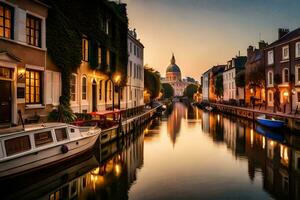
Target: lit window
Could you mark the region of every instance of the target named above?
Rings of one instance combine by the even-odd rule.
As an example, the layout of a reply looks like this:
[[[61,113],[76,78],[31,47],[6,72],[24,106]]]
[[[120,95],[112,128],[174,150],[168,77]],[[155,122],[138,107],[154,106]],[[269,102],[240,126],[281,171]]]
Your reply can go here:
[[[27,44],[33,45],[34,46],[41,47],[41,19],[35,17],[28,14],[27,13],[26,24],[26,36]]]
[[[283,68],[283,83],[287,83],[289,80],[289,71],[286,67],[284,70]]]
[[[82,100],[86,100],[87,98],[87,82],[86,77],[83,77],[82,80]]]
[[[295,46],[296,50],[296,54],[295,57],[299,58],[300,56],[300,42],[297,42]]]
[[[75,101],[76,99],[76,77],[73,73],[71,76],[71,82],[70,80],[71,84],[70,85],[71,101]]]
[[[282,49],[282,59],[285,60],[289,59],[289,46],[284,46]]]
[[[300,65],[296,66],[296,83],[299,83],[300,81],[300,66],[298,66]]]
[[[274,56],[273,49],[272,51],[268,51],[268,63],[269,65],[274,64]]]
[[[0,37],[8,38],[9,39],[13,38],[12,36],[13,30],[12,32],[13,24],[12,16],[13,12],[13,8],[7,5],[0,2]]]
[[[268,100],[269,102],[273,102],[273,95],[272,91],[269,91],[268,96]]]
[[[26,94],[25,99],[27,104],[41,103],[41,97],[40,93],[41,89],[41,76],[39,71],[31,70],[26,69]]]
[[[82,60],[84,61],[88,61],[88,52],[89,54],[88,48],[89,48],[88,44],[88,40],[85,38],[83,38],[82,41]]]

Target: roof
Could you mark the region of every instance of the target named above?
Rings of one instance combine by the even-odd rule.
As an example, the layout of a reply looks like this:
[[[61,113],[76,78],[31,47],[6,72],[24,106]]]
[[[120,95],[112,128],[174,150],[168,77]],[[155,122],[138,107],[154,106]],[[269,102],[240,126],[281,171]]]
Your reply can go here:
[[[279,39],[275,41],[266,47],[266,49],[273,47],[278,45],[289,41],[295,38],[300,37],[300,28],[299,28],[297,29],[296,29],[288,33]]]
[[[174,54],[173,54],[171,59],[171,63],[167,68],[166,72],[168,73],[169,72],[181,73],[181,71],[179,67],[179,66],[176,65],[176,62]]]

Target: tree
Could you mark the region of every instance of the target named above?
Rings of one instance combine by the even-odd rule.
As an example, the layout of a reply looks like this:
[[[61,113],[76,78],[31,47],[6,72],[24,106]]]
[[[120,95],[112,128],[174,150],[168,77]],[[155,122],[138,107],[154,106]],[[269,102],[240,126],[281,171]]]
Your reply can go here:
[[[246,83],[248,86],[248,87],[253,89],[254,94],[256,94],[256,90],[259,88],[264,88],[265,82],[265,69],[263,65],[261,63],[260,65],[247,67],[247,76],[245,77],[246,81]]]
[[[245,87],[246,82],[245,79],[245,70],[243,70],[241,71],[236,74],[235,81],[237,87]]]
[[[168,83],[164,83],[163,82],[162,87],[164,98],[169,98],[174,96],[174,90],[172,86]]]
[[[223,96],[223,76],[224,75],[221,74],[217,75],[215,83],[215,90],[214,92],[217,97],[219,97]]]
[[[155,71],[154,69],[150,68],[147,66],[145,66],[144,71],[144,86],[145,90],[150,93],[150,98],[153,99],[159,96],[161,82],[160,84],[160,76],[159,72]]]
[[[187,86],[184,91],[184,96],[186,96],[190,99],[193,99],[194,94],[197,93],[198,89],[198,86],[194,84],[191,84]]]

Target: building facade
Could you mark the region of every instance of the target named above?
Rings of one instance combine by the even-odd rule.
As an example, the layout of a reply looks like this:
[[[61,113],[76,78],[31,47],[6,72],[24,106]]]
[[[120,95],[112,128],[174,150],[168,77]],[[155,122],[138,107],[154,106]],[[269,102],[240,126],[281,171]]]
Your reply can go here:
[[[127,81],[125,91],[125,98],[123,98],[122,107],[123,108],[132,108],[144,105],[144,60],[143,62],[144,56],[144,47],[143,45],[137,37],[137,34],[135,29],[133,30],[129,30],[128,35],[128,54],[129,56],[127,70]]]
[[[209,100],[209,87],[210,83],[209,85],[210,75],[211,69],[209,69],[209,70],[204,73],[203,72],[202,79],[202,84],[201,82],[202,88],[202,100],[208,102]]]
[[[48,80],[57,80],[59,85],[60,74],[54,71],[46,66],[46,57],[47,53],[46,42],[46,20],[48,13],[48,6],[40,1],[26,0],[22,0],[8,1],[0,0],[0,89],[1,93],[0,98],[0,124],[9,125],[18,124],[18,111],[20,111],[25,121],[36,115],[43,116],[47,116],[47,111],[57,104],[60,93],[60,89],[42,90],[49,83]]]
[[[277,105],[275,110],[279,110],[287,112],[292,112],[296,110],[300,105],[300,28],[290,32],[286,29],[279,29],[278,32],[278,40],[277,40],[269,45],[264,49],[264,58],[266,78],[267,98],[267,106],[274,109],[274,105]]]
[[[254,46],[249,46],[247,50],[247,61],[245,65],[245,75],[246,81],[245,96],[245,100],[246,104],[251,105],[250,98],[254,96],[256,100],[260,103],[266,102],[265,101],[265,72],[263,54],[263,50],[266,46],[267,45],[264,41],[260,41],[259,43],[259,47],[257,50]]]
[[[223,91],[224,89],[223,95],[223,99],[224,101],[235,100],[243,100],[244,98],[244,88],[242,87],[237,87],[235,78],[238,73],[245,69],[245,65],[247,58],[248,57],[242,56],[237,56],[228,62],[223,73]]]

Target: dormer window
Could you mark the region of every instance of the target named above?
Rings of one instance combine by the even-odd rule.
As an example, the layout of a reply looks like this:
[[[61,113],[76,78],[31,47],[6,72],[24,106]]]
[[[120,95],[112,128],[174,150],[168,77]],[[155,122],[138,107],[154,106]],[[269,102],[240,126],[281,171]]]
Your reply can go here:
[[[82,41],[82,60],[84,61],[88,61],[88,56],[89,50],[88,52],[89,47],[88,40],[85,38],[83,38]]]
[[[282,47],[282,60],[288,60],[289,58],[289,46],[286,46]]]
[[[13,8],[5,4],[0,2],[0,37],[3,37],[8,39],[12,39],[13,37],[13,22],[12,18],[13,12]]]
[[[273,50],[269,51],[268,52],[268,64],[270,65],[274,64],[274,54]]]
[[[42,20],[38,18],[31,15],[27,14],[26,21],[26,38],[27,44],[38,47],[41,47],[41,22]]]

